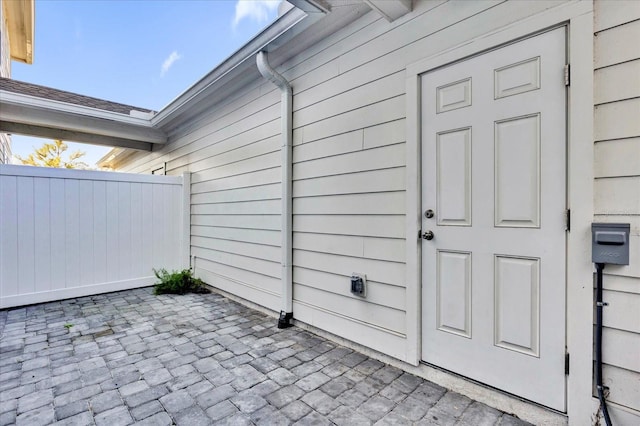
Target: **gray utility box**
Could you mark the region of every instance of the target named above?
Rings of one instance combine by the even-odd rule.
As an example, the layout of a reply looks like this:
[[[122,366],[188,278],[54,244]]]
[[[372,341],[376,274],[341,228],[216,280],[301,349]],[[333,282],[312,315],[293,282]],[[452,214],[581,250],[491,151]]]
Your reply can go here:
[[[616,223],[592,223],[592,263],[599,263],[625,265],[629,265],[629,240],[630,224]]]

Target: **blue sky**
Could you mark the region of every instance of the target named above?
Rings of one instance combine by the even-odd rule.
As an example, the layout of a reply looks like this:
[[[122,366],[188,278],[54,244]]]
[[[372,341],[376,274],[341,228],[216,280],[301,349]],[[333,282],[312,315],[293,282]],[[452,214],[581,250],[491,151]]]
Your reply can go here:
[[[149,109],[159,110],[220,63],[276,18],[278,0],[105,0],[78,1],[70,0],[36,0],[35,37],[34,61],[31,66],[12,61],[12,78],[28,82]],[[12,153],[25,157],[46,140],[13,135]],[[81,150],[87,153],[83,160],[92,165],[107,152],[108,148],[69,143],[69,151]]]

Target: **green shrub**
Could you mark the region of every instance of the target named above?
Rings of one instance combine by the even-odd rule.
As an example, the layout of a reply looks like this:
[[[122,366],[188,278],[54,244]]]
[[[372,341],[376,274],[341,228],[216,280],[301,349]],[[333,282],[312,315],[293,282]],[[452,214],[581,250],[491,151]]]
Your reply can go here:
[[[154,294],[184,294],[189,292],[194,293],[210,293],[210,290],[206,287],[204,282],[198,278],[193,277],[191,270],[187,269],[180,271],[172,271],[170,274],[166,269],[154,270],[154,273],[160,282],[156,283],[154,287]]]

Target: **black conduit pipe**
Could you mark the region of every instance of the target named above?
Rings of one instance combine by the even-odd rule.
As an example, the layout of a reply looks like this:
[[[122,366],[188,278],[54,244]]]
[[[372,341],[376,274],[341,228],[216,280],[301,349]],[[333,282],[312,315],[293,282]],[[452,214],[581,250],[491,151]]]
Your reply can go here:
[[[603,303],[603,270],[606,264],[602,263],[596,263],[597,278],[596,287],[596,334],[595,338],[596,382],[596,386],[601,409],[607,426],[612,426],[604,394],[604,389],[602,377],[602,340],[603,318],[603,307],[606,303]]]

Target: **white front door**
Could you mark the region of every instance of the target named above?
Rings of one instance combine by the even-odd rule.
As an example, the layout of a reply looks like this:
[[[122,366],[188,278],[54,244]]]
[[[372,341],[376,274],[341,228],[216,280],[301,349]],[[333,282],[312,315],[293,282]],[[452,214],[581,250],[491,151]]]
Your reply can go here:
[[[564,81],[565,49],[565,28],[560,28],[425,74],[421,77],[422,191],[422,231],[432,231],[434,238],[422,242],[422,284],[423,292],[422,355],[426,362],[555,409],[565,412],[565,219],[566,93]]]

